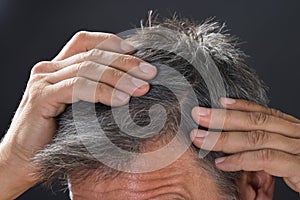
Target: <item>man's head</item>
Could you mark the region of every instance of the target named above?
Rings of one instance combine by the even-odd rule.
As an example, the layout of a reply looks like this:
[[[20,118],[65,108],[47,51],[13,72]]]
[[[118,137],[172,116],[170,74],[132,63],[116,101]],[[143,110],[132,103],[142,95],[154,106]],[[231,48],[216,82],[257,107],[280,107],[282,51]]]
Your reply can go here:
[[[134,33],[127,39],[138,49],[134,55],[158,67],[158,74],[151,82],[151,89],[147,94],[141,97],[132,97],[124,112],[117,116],[112,108],[101,104],[93,104],[81,102],[68,106],[64,113],[58,118],[59,124],[56,136],[52,144],[48,146],[35,157],[35,162],[41,166],[40,177],[49,182],[58,178],[67,179],[74,199],[238,199],[242,197],[249,199],[268,193],[272,184],[271,177],[262,172],[258,173],[227,173],[219,171],[214,164],[214,159],[224,153],[220,152],[209,152],[204,158],[200,158],[204,153],[190,143],[189,134],[192,129],[197,127],[190,116],[192,108],[196,106],[217,107],[220,95],[211,86],[218,88],[224,87],[228,96],[234,98],[245,99],[265,106],[266,102],[265,91],[261,82],[254,73],[243,61],[243,53],[236,48],[234,39],[224,32],[219,24],[210,22],[197,26],[188,21],[166,20],[162,23],[155,24]],[[216,84],[215,74],[210,73],[210,67],[207,63],[208,59],[214,62],[222,79],[222,86]],[[172,142],[168,150],[151,159],[144,160],[144,154],[151,152],[156,152]],[[135,173],[137,168],[144,168],[149,170],[142,170],[143,173]],[[156,105],[160,105],[153,115],[152,108]],[[165,165],[161,164],[170,159],[175,161]],[[188,149],[184,152],[177,154],[183,149]],[[124,155],[123,151],[131,153]],[[157,170],[156,166],[163,166]]]

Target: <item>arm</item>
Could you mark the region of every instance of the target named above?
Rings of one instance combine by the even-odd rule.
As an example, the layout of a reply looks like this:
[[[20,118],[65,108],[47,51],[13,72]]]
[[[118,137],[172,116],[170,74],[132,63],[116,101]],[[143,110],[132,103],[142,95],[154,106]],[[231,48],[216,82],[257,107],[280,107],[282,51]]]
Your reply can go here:
[[[92,102],[100,102],[107,105],[114,106],[119,106],[128,103],[130,96],[140,96],[146,93],[149,89],[149,84],[145,80],[153,78],[156,73],[156,68],[135,57],[123,54],[135,51],[132,46],[120,38],[112,34],[81,32],[74,36],[58,55],[55,59],[50,62],[40,62],[33,67],[24,95],[10,126],[0,145],[0,199],[14,199],[20,195],[39,181],[34,175],[38,170],[38,166],[34,166],[30,161],[36,152],[43,148],[46,144],[50,143],[56,128],[55,117],[61,113],[64,109],[66,104],[82,100]]]

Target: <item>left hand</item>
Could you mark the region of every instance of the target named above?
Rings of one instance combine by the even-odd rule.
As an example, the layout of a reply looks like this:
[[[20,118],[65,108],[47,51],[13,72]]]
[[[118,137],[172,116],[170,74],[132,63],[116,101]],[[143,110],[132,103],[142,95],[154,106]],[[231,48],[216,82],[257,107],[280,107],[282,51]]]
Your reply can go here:
[[[192,114],[195,121],[204,127],[216,128],[218,124],[224,120],[223,130],[221,133],[211,132],[196,129],[191,132],[191,137],[194,144],[200,148],[215,151],[220,151],[230,154],[229,156],[218,158],[215,161],[218,168],[224,171],[260,171],[262,170],[274,176],[282,177],[289,187],[300,193],[300,120],[274,109],[265,107],[243,100],[237,100],[226,98],[221,98],[221,104],[228,110],[198,107],[193,109]],[[211,119],[212,113],[214,117]]]

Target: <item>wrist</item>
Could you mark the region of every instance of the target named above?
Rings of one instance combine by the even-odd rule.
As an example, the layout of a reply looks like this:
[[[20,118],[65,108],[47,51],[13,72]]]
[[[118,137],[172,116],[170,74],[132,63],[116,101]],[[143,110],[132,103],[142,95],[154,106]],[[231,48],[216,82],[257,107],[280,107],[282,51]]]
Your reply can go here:
[[[37,179],[35,179],[33,175],[29,169],[30,169],[29,165],[26,163],[22,163],[15,157],[7,151],[6,146],[4,146],[2,142],[0,145],[0,176],[1,180],[0,185],[0,199],[7,200],[14,199],[21,195],[24,192],[30,188],[37,183]]]
[[[26,156],[25,156],[24,152],[20,153],[20,149],[18,145],[14,145],[8,141],[2,141],[0,144],[0,166],[3,172],[6,172],[6,177],[11,180],[9,181],[11,182],[15,182],[16,186],[19,182],[20,183],[33,186],[34,185],[38,182],[34,175],[34,174],[37,170],[37,167],[33,165],[30,158]]]

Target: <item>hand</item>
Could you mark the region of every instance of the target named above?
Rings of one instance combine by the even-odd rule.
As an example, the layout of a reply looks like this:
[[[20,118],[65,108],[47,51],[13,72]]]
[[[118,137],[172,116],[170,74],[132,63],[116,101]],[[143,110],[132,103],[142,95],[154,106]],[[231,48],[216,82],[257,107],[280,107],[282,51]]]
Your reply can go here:
[[[221,151],[232,155],[224,157],[217,158],[215,162],[217,167],[224,171],[260,171],[262,170],[272,175],[282,177],[289,187],[300,193],[300,120],[274,109],[268,108],[242,100],[237,100],[226,98],[221,98],[221,104],[228,110],[218,109],[211,109],[199,107],[193,109],[192,113],[194,120],[204,127],[208,127],[213,128],[225,119],[223,130],[221,133],[209,132],[202,130],[192,130],[191,137],[195,145],[204,149],[209,149],[212,147],[212,151]],[[212,114],[215,116],[211,119]]]
[[[40,62],[33,67],[24,95],[15,115],[8,131],[0,145],[0,199],[8,199],[15,198],[38,181],[32,174],[38,169],[30,162],[35,153],[51,141],[56,129],[55,117],[64,111],[66,103],[72,103],[81,100],[92,102],[100,102],[107,105],[118,106],[128,103],[130,96],[140,96],[146,93],[149,89],[149,84],[141,79],[147,80],[153,78],[156,74],[156,68],[153,66],[137,58],[124,53],[131,53],[135,51],[133,47],[125,41],[112,34],[81,32],[76,34],[53,61],[49,62]]]

